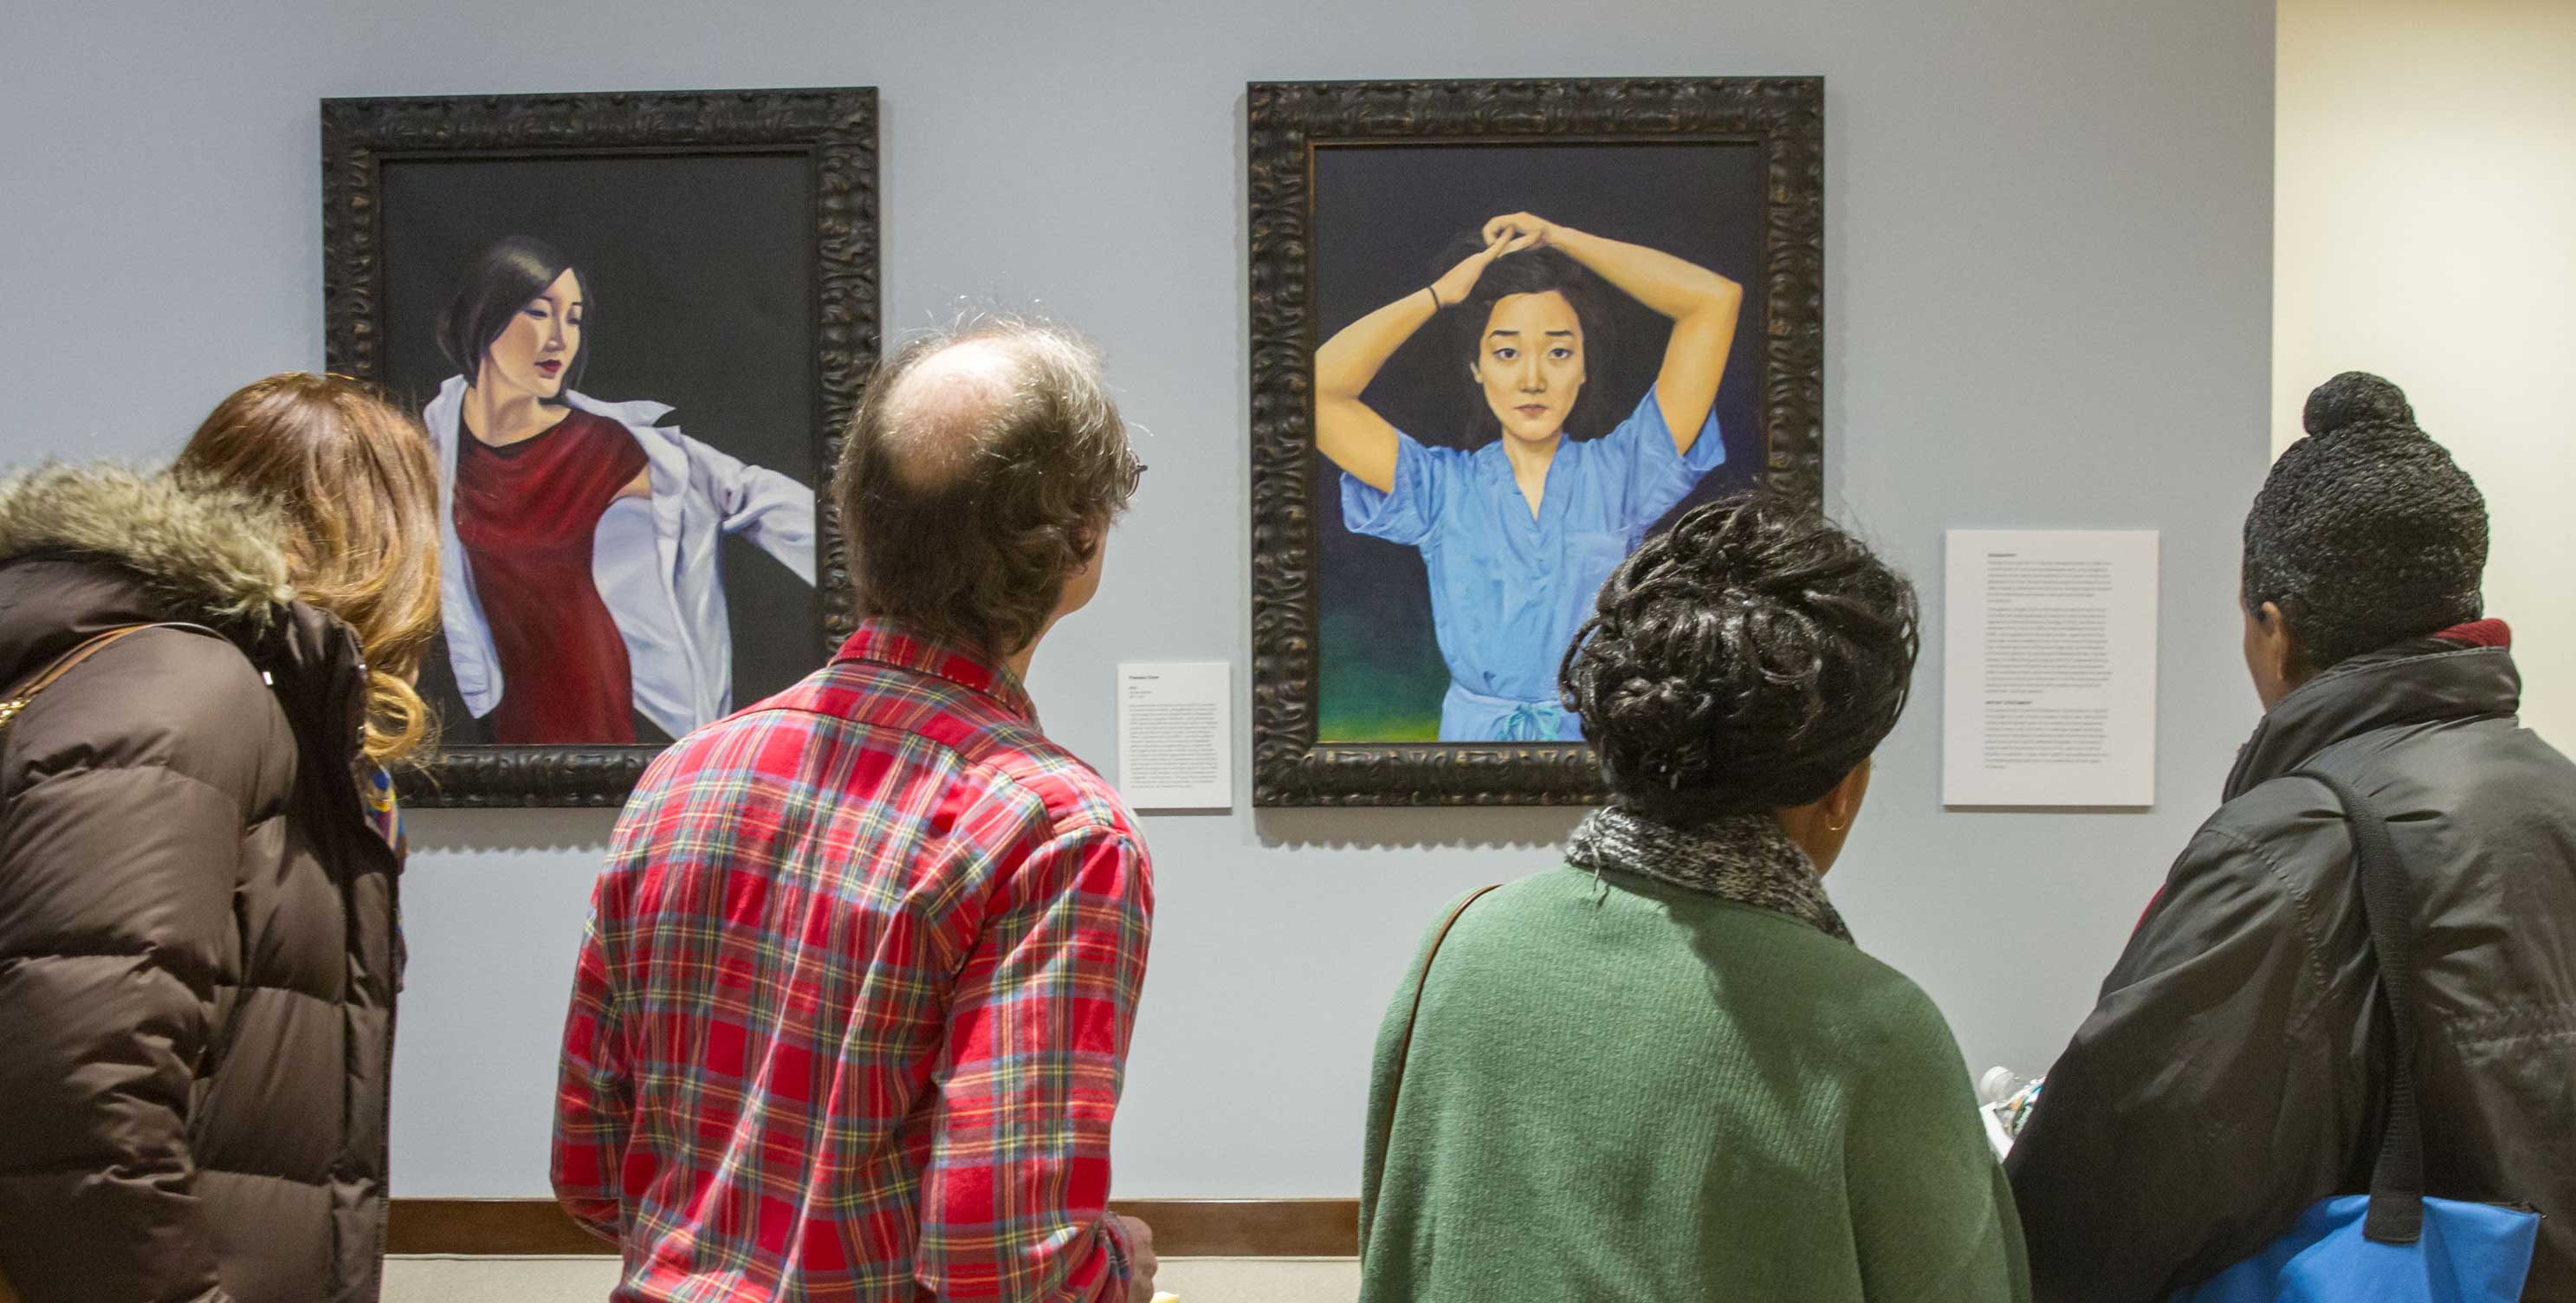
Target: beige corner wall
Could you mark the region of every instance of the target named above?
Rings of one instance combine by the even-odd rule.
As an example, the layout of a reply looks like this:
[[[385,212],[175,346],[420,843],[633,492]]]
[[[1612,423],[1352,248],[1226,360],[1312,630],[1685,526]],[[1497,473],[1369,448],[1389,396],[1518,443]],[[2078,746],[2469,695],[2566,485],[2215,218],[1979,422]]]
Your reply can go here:
[[[2495,529],[2487,608],[2513,622],[2526,683],[2525,721],[2563,748],[2576,743],[2576,449],[2576,3],[2560,0],[2283,0],[2278,9],[2273,443],[2276,451],[2298,436],[2298,408],[2308,387],[2345,368],[2379,371],[2406,388],[2425,428],[2450,447],[2486,493]]]

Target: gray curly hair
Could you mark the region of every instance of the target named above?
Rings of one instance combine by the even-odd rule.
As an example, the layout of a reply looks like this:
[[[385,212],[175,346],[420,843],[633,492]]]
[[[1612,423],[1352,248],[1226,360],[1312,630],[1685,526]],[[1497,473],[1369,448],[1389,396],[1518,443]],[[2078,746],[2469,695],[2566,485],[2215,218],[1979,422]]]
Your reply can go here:
[[[859,610],[999,658],[1017,653],[1037,636],[1058,604],[1068,577],[1099,547],[1100,535],[1131,500],[1142,470],[1102,375],[1100,350],[1071,328],[1027,317],[990,315],[914,339],[887,359],[871,378],[843,445],[831,495],[843,529]]]

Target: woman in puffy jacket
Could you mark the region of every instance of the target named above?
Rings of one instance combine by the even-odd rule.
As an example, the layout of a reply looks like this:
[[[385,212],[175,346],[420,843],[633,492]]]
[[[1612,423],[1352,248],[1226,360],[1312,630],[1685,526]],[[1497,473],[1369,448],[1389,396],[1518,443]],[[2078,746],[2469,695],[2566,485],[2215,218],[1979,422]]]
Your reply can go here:
[[[167,473],[49,465],[0,480],[0,859],[0,1220],[0,1279],[31,1303],[376,1299],[385,1204],[387,1080],[401,957],[396,888],[403,850],[386,769],[424,745],[431,723],[408,681],[438,627],[436,473],[425,439],[406,417],[354,381],[290,373],[255,382],[218,405]]]

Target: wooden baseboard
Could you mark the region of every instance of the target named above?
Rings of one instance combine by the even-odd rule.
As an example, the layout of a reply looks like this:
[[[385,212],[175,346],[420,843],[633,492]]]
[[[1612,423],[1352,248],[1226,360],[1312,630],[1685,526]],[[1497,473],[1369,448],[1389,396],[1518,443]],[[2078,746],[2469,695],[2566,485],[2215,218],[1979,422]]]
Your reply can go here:
[[[1137,1200],[1115,1202],[1113,1209],[1152,1225],[1157,1254],[1179,1257],[1348,1257],[1356,1255],[1356,1199],[1299,1199]],[[587,1233],[550,1199],[392,1199],[386,1245],[390,1253],[471,1256],[612,1255],[616,1247]]]
[[[387,1231],[387,1253],[491,1256],[615,1254],[617,1247],[588,1233],[552,1200],[397,1198],[390,1202]]]

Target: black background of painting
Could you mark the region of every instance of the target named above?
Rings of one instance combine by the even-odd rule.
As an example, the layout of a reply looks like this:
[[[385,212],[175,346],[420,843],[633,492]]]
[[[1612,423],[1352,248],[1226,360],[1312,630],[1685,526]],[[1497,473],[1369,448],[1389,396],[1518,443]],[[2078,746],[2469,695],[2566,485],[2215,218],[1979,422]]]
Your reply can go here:
[[[1577,145],[1319,145],[1314,152],[1313,270],[1317,344],[1364,314],[1436,280],[1445,246],[1495,216],[1525,210],[1553,223],[1671,253],[1743,284],[1746,299],[1715,404],[1727,457],[1657,528],[1692,506],[1752,486],[1766,457],[1758,411],[1766,285],[1761,266],[1765,213],[1763,152],[1753,144],[1657,142]],[[1352,533],[1342,524],[1340,471],[1319,457],[1315,497],[1321,638],[1319,688],[1322,741],[1390,740],[1346,735],[1335,724],[1394,713],[1436,716],[1448,679],[1434,640],[1427,579],[1417,550]],[[1471,446],[1491,424],[1471,422],[1482,402],[1446,312],[1409,339],[1373,380],[1364,400],[1397,427],[1427,445]],[[1574,437],[1597,437],[1631,413],[1653,383],[1670,330],[1667,320],[1605,285],[1615,324],[1615,355],[1587,357],[1585,421],[1568,427]]]
[[[812,320],[816,233],[805,155],[725,155],[386,161],[382,167],[386,386],[415,413],[456,370],[439,351],[435,327],[467,265],[491,242],[513,233],[535,236],[560,247],[590,280],[581,393],[605,401],[655,400],[676,409],[659,420],[730,454],[816,487],[819,411]],[[776,692],[824,661],[818,592],[757,546],[728,536],[720,554],[734,649],[734,703],[739,706]],[[456,695],[440,639],[421,680],[453,745],[490,741]],[[660,731],[638,715],[638,740],[660,741]]]

